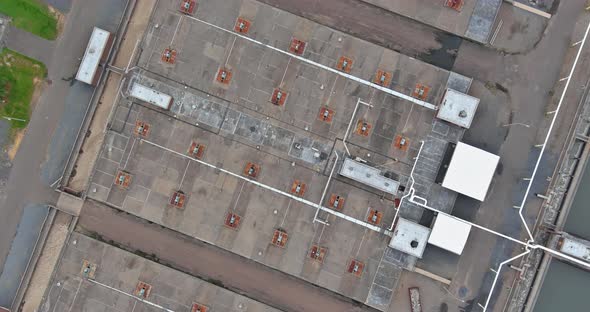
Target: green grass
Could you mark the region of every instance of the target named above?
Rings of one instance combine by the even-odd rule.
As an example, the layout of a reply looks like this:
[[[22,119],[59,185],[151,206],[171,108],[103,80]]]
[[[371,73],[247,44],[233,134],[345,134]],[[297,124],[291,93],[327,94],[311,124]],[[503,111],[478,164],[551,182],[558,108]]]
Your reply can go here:
[[[27,120],[25,122],[14,120],[10,121],[12,130],[18,130],[26,127],[30,116],[31,110],[30,104],[35,88],[35,82],[43,79],[46,75],[46,68],[44,64],[35,60],[8,49],[4,49],[0,54],[0,118],[9,117]]]
[[[53,13],[49,11],[47,5],[42,3],[38,0],[0,0],[0,13],[11,17],[14,26],[30,32],[48,40],[54,40],[57,36],[57,18]]]

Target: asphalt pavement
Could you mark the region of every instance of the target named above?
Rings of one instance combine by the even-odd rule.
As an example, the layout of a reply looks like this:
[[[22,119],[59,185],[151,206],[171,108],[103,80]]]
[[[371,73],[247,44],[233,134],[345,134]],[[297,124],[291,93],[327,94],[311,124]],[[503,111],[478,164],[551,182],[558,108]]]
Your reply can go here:
[[[59,2],[68,10],[65,16],[65,23],[63,31],[55,42],[48,43],[41,40],[32,40],[29,33],[15,32],[7,34],[10,39],[7,43],[9,48],[15,48],[27,54],[43,58],[48,70],[46,86],[35,106],[27,130],[12,165],[5,187],[5,196],[0,204],[0,267],[4,267],[4,262],[11,245],[21,215],[25,206],[36,204],[55,204],[59,195],[49,186],[60,176],[75,139],[75,137],[92,94],[92,89],[80,83],[73,82],[72,78],[75,74],[93,28],[97,26],[112,31],[117,28],[126,0],[74,0],[68,9],[69,0]]]
[[[42,63],[47,64],[51,63],[51,60],[56,42],[42,38],[19,28],[9,25],[6,35],[5,43],[10,49],[42,62]]]

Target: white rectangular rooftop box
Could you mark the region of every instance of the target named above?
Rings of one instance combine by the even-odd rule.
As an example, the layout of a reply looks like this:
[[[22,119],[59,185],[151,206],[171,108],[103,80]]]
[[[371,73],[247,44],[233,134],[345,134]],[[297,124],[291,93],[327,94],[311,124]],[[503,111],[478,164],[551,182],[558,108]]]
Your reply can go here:
[[[92,85],[96,85],[100,76],[98,69],[100,63],[106,61],[112,42],[112,36],[108,31],[95,27],[94,28],[76,76],[76,80]]]
[[[393,248],[421,259],[426,247],[431,230],[428,228],[421,225],[405,219],[399,218],[396,225],[392,238],[389,243],[389,247]]]
[[[564,253],[583,260],[590,263],[590,241],[588,241],[574,237],[566,236],[565,235],[559,239],[558,244],[558,249]]]
[[[456,146],[443,181],[442,186],[446,188],[478,200],[484,201],[486,195],[498,164],[500,157],[485,151],[466,144],[459,141]]]
[[[471,225],[446,215],[439,213],[436,218],[433,228],[428,239],[428,243],[434,245],[458,255],[461,255],[467,241],[471,229]]]
[[[129,94],[133,97],[140,100],[156,106],[161,108],[165,110],[169,109],[171,105],[173,100],[171,96],[160,92],[145,86],[138,83],[134,83]]]
[[[396,195],[399,186],[399,182],[383,176],[380,170],[363,163],[354,160],[350,158],[346,158],[340,170],[339,174],[343,176],[364,184],[390,194]]]
[[[479,104],[480,100],[474,97],[449,88],[445,92],[441,104],[438,109],[437,118],[441,119],[465,128],[470,128],[472,122]]]

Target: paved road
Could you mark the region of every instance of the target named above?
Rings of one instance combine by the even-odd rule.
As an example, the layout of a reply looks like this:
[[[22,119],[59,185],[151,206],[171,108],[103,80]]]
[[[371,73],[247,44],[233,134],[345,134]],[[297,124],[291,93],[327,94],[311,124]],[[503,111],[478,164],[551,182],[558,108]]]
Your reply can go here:
[[[566,54],[574,26],[586,1],[582,0],[561,1],[558,11],[551,21],[541,41],[528,53],[513,55],[505,54],[485,46],[464,40],[459,43],[457,57],[452,53],[439,53],[435,59],[430,58],[428,46],[433,46],[433,37],[443,42],[455,42],[452,36],[432,27],[394,15],[376,7],[364,6],[355,0],[258,0],[263,2],[311,19],[328,26],[418,58],[427,62],[477,79],[470,93],[481,98],[482,101],[472,127],[466,134],[463,141],[501,155],[501,165],[487,200],[483,204],[460,196],[456,204],[456,210],[467,219],[524,240],[526,233],[513,206],[520,203],[526,186],[522,179],[530,174],[540,151],[533,146],[543,140],[546,132],[545,111],[561,69],[562,61]],[[477,302],[485,300],[491,285],[492,274],[489,270],[518,250],[516,246],[479,231],[473,231],[469,240],[477,243],[468,246],[461,258],[451,291],[460,298]],[[542,202],[533,193],[544,193],[547,186],[544,177],[551,175],[561,147],[560,140],[565,132],[575,110],[566,109],[561,116],[563,120],[554,131],[557,143],[548,149],[538,173],[539,181],[534,184],[526,211],[527,224],[532,225]],[[529,127],[502,127],[512,121],[533,125]],[[506,289],[501,279],[497,289]],[[568,106],[576,105],[578,101],[574,100]]]
[[[125,0],[74,0],[67,16],[63,32],[58,40],[50,44],[42,40],[33,40],[28,33],[18,31],[8,35],[8,47],[43,59],[47,65],[49,83],[37,102],[25,136],[11,168],[5,189],[6,198],[0,198],[0,266],[2,268],[16,230],[18,222],[25,206],[31,204],[56,204],[57,195],[50,186],[60,175],[75,138],[75,134],[80,124],[92,93],[92,89],[80,83],[73,83],[61,79],[72,77],[75,73],[93,27],[98,26],[111,30],[115,29],[123,10]]]
[[[12,26],[9,26],[6,34],[5,43],[9,48],[23,54],[40,61],[46,64],[50,64],[53,53],[56,43],[57,42],[44,39],[24,30]]]
[[[149,255],[158,259],[160,263],[211,282],[281,310],[297,312],[328,311],[377,311],[371,308],[356,303],[347,298],[251,260],[245,258],[217,247],[189,237],[118,210],[112,209],[88,199],[84,205],[78,224],[78,231],[114,244],[131,252]]]

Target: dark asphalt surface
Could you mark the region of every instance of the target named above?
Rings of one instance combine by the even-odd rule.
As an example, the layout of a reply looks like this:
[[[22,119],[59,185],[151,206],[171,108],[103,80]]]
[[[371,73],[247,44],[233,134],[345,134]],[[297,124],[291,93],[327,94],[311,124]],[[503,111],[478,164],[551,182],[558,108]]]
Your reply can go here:
[[[105,242],[114,242],[119,247],[140,255],[148,255],[152,260],[156,259],[160,263],[200,278],[283,311],[301,312],[354,311],[377,312],[372,308],[358,304],[345,297],[254,261],[155,224],[146,221],[130,214],[104,206],[91,200],[86,200],[76,230]]]
[[[12,247],[10,251],[10,256],[6,259],[5,268],[0,276],[0,306],[10,307],[17,293],[20,282],[26,271],[30,259],[33,254],[37,241],[42,230],[44,222],[49,212],[48,206],[40,205],[29,205],[24,209]]]
[[[54,50],[56,42],[44,39],[28,32],[10,25],[7,31],[5,41],[6,45],[11,49],[47,64],[51,63],[52,53],[47,53]]]
[[[453,66],[458,48],[463,40],[457,36],[420,23],[406,17],[392,13],[367,3],[355,0],[259,0],[258,1],[281,9],[296,15],[302,16],[318,23],[363,39],[373,43],[432,64],[445,69],[450,70]]]
[[[70,9],[72,4],[72,0],[41,0],[43,1],[60,11],[64,13],[70,12],[69,11]]]
[[[5,196],[0,204],[0,268],[3,266],[16,230],[19,219],[25,206],[37,204],[55,204],[59,196],[50,186],[61,174],[90,99],[93,90],[87,86],[62,80],[72,77],[76,72],[93,27],[97,26],[112,31],[117,28],[126,0],[75,0],[69,9],[63,31],[57,41],[51,42],[52,48],[45,41],[32,39],[29,33],[15,32],[8,35],[7,45],[18,49],[23,54],[37,56],[44,59],[48,69],[48,83],[37,103],[24,138],[12,166],[6,185]],[[70,1],[61,1],[60,4],[67,5]],[[46,55],[39,55],[40,51]]]

